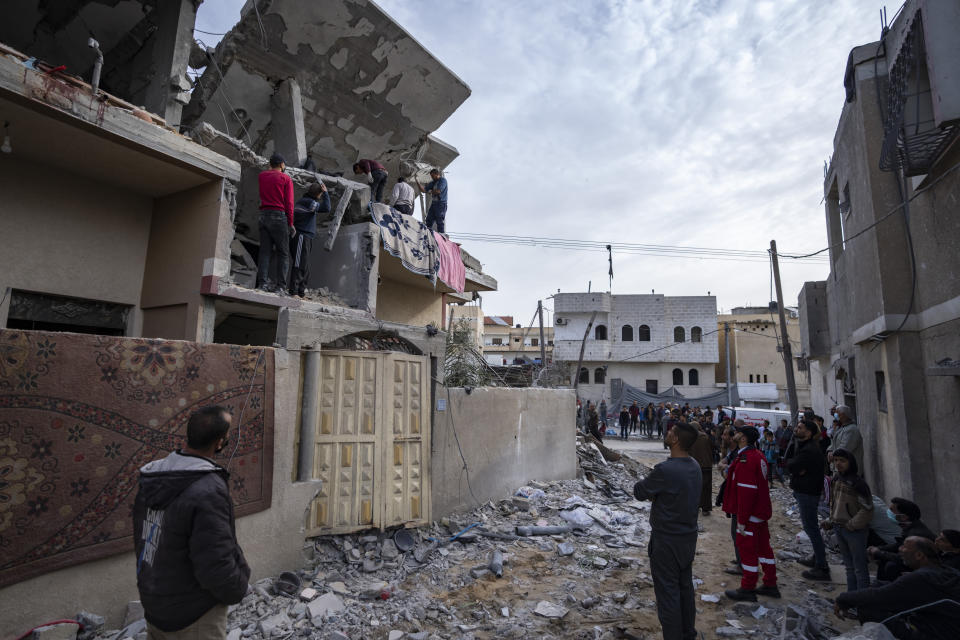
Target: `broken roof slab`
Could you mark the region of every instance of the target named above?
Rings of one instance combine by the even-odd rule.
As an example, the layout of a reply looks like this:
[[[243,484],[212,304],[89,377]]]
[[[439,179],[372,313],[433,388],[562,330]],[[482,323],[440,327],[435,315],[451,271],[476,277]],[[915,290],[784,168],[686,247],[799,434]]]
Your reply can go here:
[[[301,90],[306,146],[320,171],[348,170],[359,157],[379,158],[390,166],[413,151],[469,97],[471,89],[374,3],[362,0],[260,0],[258,16],[248,1],[239,23],[223,39],[213,55],[217,65],[208,65],[183,116],[188,126],[203,121],[247,141],[256,152],[268,156],[273,150],[271,99],[278,84],[291,78],[296,80]],[[457,156],[455,148],[433,139],[439,161]]]

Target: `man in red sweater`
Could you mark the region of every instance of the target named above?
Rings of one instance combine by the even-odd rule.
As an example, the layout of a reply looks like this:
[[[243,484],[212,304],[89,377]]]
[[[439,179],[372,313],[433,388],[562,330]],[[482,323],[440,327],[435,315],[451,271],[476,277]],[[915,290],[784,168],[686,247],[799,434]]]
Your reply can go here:
[[[285,167],[285,160],[279,153],[270,157],[270,168],[259,175],[260,215],[259,221],[260,243],[258,262],[257,288],[282,294],[286,293],[285,284],[288,280],[290,268],[289,239],[295,234],[294,221],[294,194],[292,178],[284,173]],[[277,279],[275,284],[273,277],[272,267],[279,270],[275,273]],[[278,265],[272,265],[275,259]]]
[[[754,427],[747,426],[739,429],[735,435],[738,449],[727,471],[726,482],[722,507],[725,512],[736,518],[737,528],[736,545],[739,552],[743,573],[740,588],[727,590],[724,595],[734,600],[757,601],[757,595],[781,598],[777,583],[775,558],[770,543],[767,521],[772,517],[772,507],[767,479],[768,471],[765,457],[755,446],[759,438],[759,431]],[[763,585],[757,589],[761,568],[763,573]]]

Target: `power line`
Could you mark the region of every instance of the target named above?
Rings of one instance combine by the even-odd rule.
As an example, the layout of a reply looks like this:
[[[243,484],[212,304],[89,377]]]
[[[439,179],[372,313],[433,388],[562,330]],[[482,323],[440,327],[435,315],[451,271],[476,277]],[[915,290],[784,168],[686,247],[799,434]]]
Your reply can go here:
[[[452,232],[451,236],[459,240],[493,243],[511,245],[540,246],[546,248],[587,251],[607,251],[607,244],[611,245],[613,251],[620,253],[648,255],[663,257],[673,257],[724,260],[732,260],[740,262],[767,262],[769,258],[766,251],[668,245],[655,245],[543,237],[465,232]],[[826,257],[815,260],[826,262]]]

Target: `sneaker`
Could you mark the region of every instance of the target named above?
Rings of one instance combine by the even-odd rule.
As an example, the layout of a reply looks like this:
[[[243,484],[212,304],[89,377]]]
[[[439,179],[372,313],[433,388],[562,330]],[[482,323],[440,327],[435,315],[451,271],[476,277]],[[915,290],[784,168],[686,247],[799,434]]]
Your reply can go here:
[[[740,588],[735,589],[729,589],[724,592],[727,598],[734,600],[756,602],[758,590],[748,590]]]
[[[815,555],[811,555],[798,560],[796,561],[800,564],[807,567],[814,568],[816,565]]]
[[[756,595],[761,595],[778,599],[781,598],[781,593],[776,585],[770,586],[763,585],[756,589]]]
[[[802,577],[809,580],[824,581],[831,581],[831,576],[829,568],[822,568],[816,567],[802,572]]]

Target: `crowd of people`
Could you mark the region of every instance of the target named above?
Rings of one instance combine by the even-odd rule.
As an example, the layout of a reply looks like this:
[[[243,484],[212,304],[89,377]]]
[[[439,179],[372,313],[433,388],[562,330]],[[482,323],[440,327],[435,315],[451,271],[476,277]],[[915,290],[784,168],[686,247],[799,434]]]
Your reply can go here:
[[[621,406],[618,418],[621,439],[636,431],[650,438],[652,426],[661,429],[670,457],[633,488],[638,500],[652,500],[650,558],[659,615],[665,640],[696,638],[693,590],[690,580],[695,552],[697,518],[718,505],[729,519],[734,558],[724,572],[740,576],[740,585],[724,593],[731,601],[758,601],[758,597],[780,598],[775,554],[771,546],[768,524],[773,512],[769,486],[777,480],[790,487],[813,554],[801,559],[803,579],[828,582],[833,578],[827,558],[828,544],[842,556],[847,589],[835,598],[835,615],[883,623],[895,637],[905,640],[957,638],[960,627],[960,531],[951,528],[935,533],[921,521],[921,508],[909,498],[895,497],[887,502],[874,494],[862,474],[863,438],[849,406],[832,407],[832,424],[807,410],[792,430],[785,419],[774,428],[766,421],[760,426],[747,425],[728,410],[662,404],[643,407]],[[600,440],[606,433],[606,406],[588,402],[584,411],[584,430]],[[713,466],[717,466],[723,480],[715,499],[711,501]],[[870,574],[870,562],[876,565],[875,574]]]
[[[283,295],[304,297],[309,273],[312,244],[317,232],[317,216],[331,211],[331,200],[326,186],[320,181],[310,184],[299,200],[294,201],[294,185],[291,177],[285,173],[286,165],[284,156],[274,153],[269,160],[269,168],[258,175],[260,205],[259,228],[260,242],[256,285],[259,289]],[[448,191],[447,182],[437,167],[430,171],[431,180],[426,186],[414,180],[419,190],[432,196],[424,224],[429,228],[444,234]],[[389,172],[376,160],[362,159],[353,165],[354,173],[371,181],[371,202],[383,202],[383,191]],[[388,204],[405,215],[412,215],[415,196],[414,190],[404,177],[398,177]]]

